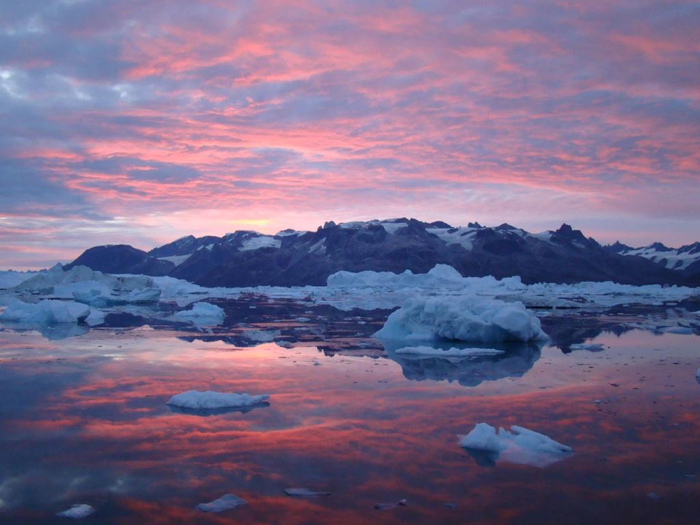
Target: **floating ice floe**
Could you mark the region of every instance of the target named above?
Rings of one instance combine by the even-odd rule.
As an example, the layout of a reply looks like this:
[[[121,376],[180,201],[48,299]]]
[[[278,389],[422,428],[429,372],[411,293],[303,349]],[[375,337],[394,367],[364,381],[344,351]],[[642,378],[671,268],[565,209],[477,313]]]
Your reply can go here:
[[[684,335],[689,335],[693,334],[693,328],[686,326],[673,326],[669,327],[665,327],[659,328],[659,332],[671,334]]]
[[[306,488],[285,488],[284,491],[287,495],[294,497],[309,498],[324,496],[328,496],[331,494],[330,492],[316,491]]]
[[[493,343],[515,341],[523,342],[548,339],[542,330],[539,319],[520,302],[509,303],[493,299],[487,299],[475,296],[456,298],[450,297],[412,298],[405,301],[402,307],[389,316],[383,328],[374,335],[378,338],[400,340],[458,340],[480,343]]]
[[[462,438],[460,445],[469,451],[475,451],[482,454],[474,456],[477,462],[495,464],[496,461],[501,460],[513,463],[535,466],[542,468],[569,457],[572,452],[572,448],[555,441],[543,434],[532,431],[525,428],[513,425],[510,431],[500,428],[497,433],[495,428],[485,423],[478,423],[469,434]]]
[[[43,300],[36,303],[28,303],[12,297],[3,301],[6,306],[5,310],[0,314],[0,320],[5,321],[45,324],[62,323],[75,323],[85,321],[91,313],[91,308],[86,305],[72,301],[52,300]]]
[[[236,508],[247,504],[247,501],[233,494],[227,494],[211,502],[198,504],[196,508],[201,511],[209,513],[217,513]]]
[[[242,333],[243,337],[253,342],[257,343],[261,343],[272,342],[277,337],[281,336],[281,332],[277,330],[273,331],[260,330],[256,329],[248,330]]]
[[[86,517],[94,513],[95,509],[91,506],[87,504],[75,504],[70,508],[56,514],[57,516],[62,517],[77,519],[81,519]]]
[[[247,407],[258,405],[269,399],[270,395],[250,395],[246,393],[241,394],[233,393],[224,393],[213,391],[203,391],[191,390],[171,397],[167,404],[173,406],[185,409],[195,410],[202,409],[217,409]]]
[[[383,503],[376,503],[374,506],[375,509],[382,510],[391,510],[403,506],[407,506],[407,499],[401,499],[395,502]]]
[[[420,357],[455,357],[460,358],[467,357],[490,356],[506,353],[502,350],[486,348],[458,348],[442,349],[423,346],[416,346],[414,347],[406,347],[395,350],[396,354]]]
[[[191,322],[197,325],[218,325],[222,323],[226,316],[225,311],[220,307],[216,305],[204,302],[199,302],[194,304],[191,309],[180,311],[172,315],[170,319],[181,321]]]
[[[611,282],[584,282],[572,284],[540,283],[525,285],[518,276],[505,278],[498,280],[491,276],[479,277],[462,277],[454,268],[444,265],[438,265],[426,274],[414,274],[409,271],[399,274],[387,272],[339,272],[328,277],[326,288],[308,287],[299,290],[315,302],[330,304],[341,309],[361,308],[365,309],[390,308],[400,305],[406,298],[413,296],[449,295],[455,297],[473,295],[498,298],[510,301],[518,300],[531,307],[597,308],[628,304],[658,305],[667,302],[674,302],[700,295],[700,291],[696,288],[673,286],[651,285],[640,286],[624,285]],[[283,290],[271,288],[264,293],[281,297],[285,296]]]
[[[572,350],[582,350],[594,352],[599,352],[605,350],[605,346],[601,343],[579,343],[575,344],[572,344],[568,347]]]

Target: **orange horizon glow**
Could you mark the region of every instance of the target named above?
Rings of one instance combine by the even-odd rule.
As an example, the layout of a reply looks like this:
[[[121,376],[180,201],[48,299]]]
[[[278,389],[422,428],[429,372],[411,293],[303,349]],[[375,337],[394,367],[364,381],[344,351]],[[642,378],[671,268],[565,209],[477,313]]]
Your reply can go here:
[[[405,217],[463,225],[472,220],[491,225],[507,222],[534,232],[556,228],[564,221],[602,242],[687,244],[698,240],[700,221],[700,73],[696,32],[700,8],[680,2],[616,1],[598,5],[539,1],[524,5],[501,2],[415,2],[410,5],[356,2],[189,2],[169,0],[144,8],[133,2],[108,2],[102,5],[50,1],[24,9],[8,7],[0,23],[4,51],[0,55],[0,108],[5,126],[0,142],[0,268],[37,268],[72,259],[93,245],[127,243],[146,250],[185,235],[220,235],[236,229],[255,229],[268,234],[287,228],[314,230],[325,222]]]

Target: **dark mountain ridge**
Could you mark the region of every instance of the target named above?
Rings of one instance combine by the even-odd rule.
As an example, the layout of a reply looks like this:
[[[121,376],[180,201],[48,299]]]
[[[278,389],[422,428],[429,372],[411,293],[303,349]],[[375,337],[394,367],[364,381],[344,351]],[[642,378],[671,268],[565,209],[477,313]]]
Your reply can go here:
[[[688,275],[664,267],[644,257],[624,254],[628,246],[605,247],[566,224],[554,231],[533,234],[507,224],[488,228],[473,222],[459,229],[441,221],[430,223],[403,218],[335,224],[331,220],[313,232],[284,230],[274,235],[265,235],[252,231],[238,231],[222,236],[184,237],[147,252],[125,245],[92,247],[65,268],[80,265],[112,273],[141,273],[154,276],[167,275],[183,279],[205,286],[249,286],[272,285],[283,286],[324,285],[328,276],[340,270],[355,272],[367,270],[380,271],[425,273],[438,264],[449,264],[465,276],[492,276],[499,278],[519,275],[525,283],[543,282],[570,283],[584,281],[612,281],[628,284],[684,284],[693,282]]]

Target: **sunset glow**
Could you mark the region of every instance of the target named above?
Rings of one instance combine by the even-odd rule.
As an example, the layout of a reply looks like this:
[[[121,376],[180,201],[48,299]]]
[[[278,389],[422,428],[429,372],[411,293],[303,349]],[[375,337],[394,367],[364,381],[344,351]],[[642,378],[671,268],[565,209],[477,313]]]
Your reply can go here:
[[[637,246],[659,240],[673,246],[697,240],[700,223],[700,6],[688,1],[545,2],[431,1],[397,2],[275,1],[259,2],[158,0],[153,2],[115,1],[24,0],[0,5],[0,239],[2,268],[40,267],[72,259],[90,245],[127,243],[146,250],[186,234],[221,235],[240,228],[272,233],[285,228],[313,230],[328,220],[343,221],[406,216],[459,224],[508,222],[537,232],[568,222],[604,243],[619,239]]]

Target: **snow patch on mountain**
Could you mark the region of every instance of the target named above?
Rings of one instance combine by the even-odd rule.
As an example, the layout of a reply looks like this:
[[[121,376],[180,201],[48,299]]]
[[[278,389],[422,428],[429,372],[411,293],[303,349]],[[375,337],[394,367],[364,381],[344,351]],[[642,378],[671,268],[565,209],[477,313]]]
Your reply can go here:
[[[275,237],[281,238],[285,237],[300,236],[310,232],[306,231],[299,231],[291,229],[288,229],[277,232],[275,235]]]
[[[164,261],[171,262],[177,267],[183,263],[194,254],[189,254],[172,256],[164,257],[160,257],[157,259]]]
[[[389,220],[381,221],[377,220],[365,221],[344,222],[337,225],[342,229],[362,229],[371,226],[381,226],[388,234],[393,235],[399,230],[407,227],[407,223],[397,219],[391,219]]]
[[[325,255],[326,252],[325,239],[321,239],[309,247],[308,252],[311,254],[321,255]]]
[[[260,236],[258,237],[254,237],[244,240],[241,245],[239,251],[251,251],[260,249],[265,248],[281,248],[281,241],[270,236]]]
[[[655,243],[645,247],[625,250],[618,252],[622,255],[640,256],[662,265],[669,269],[676,270],[684,270],[694,263],[700,261],[700,243],[696,243],[678,248],[669,248],[660,243]]]
[[[426,231],[438,237],[448,245],[457,245],[462,247],[469,252],[473,247],[473,239],[479,229],[467,227],[465,228],[427,228]]]

